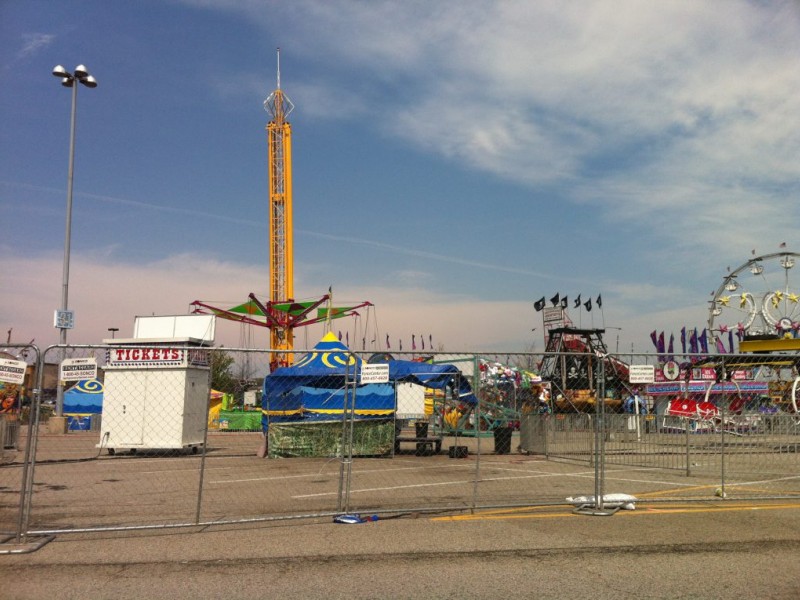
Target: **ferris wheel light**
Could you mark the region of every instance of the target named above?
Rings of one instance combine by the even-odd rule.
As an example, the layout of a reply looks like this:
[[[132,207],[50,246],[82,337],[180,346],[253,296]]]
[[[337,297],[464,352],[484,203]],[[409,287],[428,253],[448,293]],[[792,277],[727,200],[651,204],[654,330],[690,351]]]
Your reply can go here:
[[[782,258],[780,262],[781,266],[785,269],[790,269],[794,266],[795,262],[793,258],[787,256],[783,258]]]
[[[753,275],[760,275],[763,271],[763,267],[762,265],[754,264],[751,268],[750,270]]]
[[[737,282],[732,280],[730,282],[726,284],[725,288],[729,291],[735,291],[739,287]]]

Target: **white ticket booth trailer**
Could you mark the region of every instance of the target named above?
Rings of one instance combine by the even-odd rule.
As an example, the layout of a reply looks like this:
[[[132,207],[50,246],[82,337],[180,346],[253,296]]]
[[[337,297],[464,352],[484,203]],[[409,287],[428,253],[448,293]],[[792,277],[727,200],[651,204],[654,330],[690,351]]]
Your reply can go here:
[[[101,436],[98,447],[113,455],[118,451],[189,449],[194,452],[204,444],[210,393],[210,356],[207,346],[214,342],[214,316],[185,315],[173,317],[137,317],[133,338],[103,340],[108,346],[105,373]]]

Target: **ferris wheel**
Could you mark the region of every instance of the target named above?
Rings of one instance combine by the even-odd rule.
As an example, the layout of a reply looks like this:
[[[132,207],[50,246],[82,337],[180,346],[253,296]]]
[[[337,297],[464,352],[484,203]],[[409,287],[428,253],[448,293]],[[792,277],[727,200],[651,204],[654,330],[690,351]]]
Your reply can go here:
[[[764,335],[775,335],[779,337],[800,337],[800,278],[794,268],[800,256],[796,253],[786,251],[753,258],[727,274],[710,303],[708,329],[712,339],[717,346],[732,334],[738,336],[740,340],[745,336]]]

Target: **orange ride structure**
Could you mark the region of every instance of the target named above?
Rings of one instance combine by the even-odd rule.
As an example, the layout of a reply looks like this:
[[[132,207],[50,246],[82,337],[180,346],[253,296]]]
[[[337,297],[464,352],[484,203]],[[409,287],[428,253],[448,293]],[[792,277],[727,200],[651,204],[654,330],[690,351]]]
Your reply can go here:
[[[269,201],[269,299],[264,303],[251,292],[246,302],[229,308],[216,307],[198,299],[190,304],[193,313],[208,314],[249,325],[270,328],[270,348],[277,351],[269,362],[271,370],[293,364],[294,328],[329,321],[335,318],[357,315],[357,309],[373,306],[371,302],[365,301],[352,306],[333,308],[332,303],[332,292],[311,301],[298,301],[294,300],[293,256],[292,158],[291,153],[291,125],[287,118],[294,108],[294,104],[280,87],[280,48],[277,52],[277,88],[264,100],[264,108],[272,117],[267,126]]]

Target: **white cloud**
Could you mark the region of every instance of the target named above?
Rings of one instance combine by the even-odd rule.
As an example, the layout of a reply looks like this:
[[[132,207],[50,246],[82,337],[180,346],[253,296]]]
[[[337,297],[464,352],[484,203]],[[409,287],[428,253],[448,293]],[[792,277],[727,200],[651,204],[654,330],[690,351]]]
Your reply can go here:
[[[16,56],[21,59],[37,54],[43,49],[48,47],[55,40],[56,36],[51,34],[37,33],[27,33],[22,35],[23,45]]]
[[[767,4],[739,1],[649,3],[616,1],[582,3],[464,2],[454,7],[433,2],[301,3],[294,8],[304,17],[289,24],[290,31],[308,42],[301,51],[327,62],[332,72],[358,69],[370,83],[367,93],[382,94],[380,102],[361,101],[352,117],[370,109],[374,126],[449,160],[531,186],[560,182],[575,202],[595,199],[607,222],[659,223],[649,234],[663,255],[683,246],[692,252],[724,252],[736,242],[746,247],[775,234],[786,239],[792,232],[791,220],[753,218],[763,205],[770,216],[798,214],[792,194],[797,189],[800,140],[794,133],[800,126],[800,71],[795,67],[800,44],[800,12],[794,3]],[[310,85],[319,99],[354,95],[352,90],[337,90],[335,77]],[[265,22],[252,1],[245,10],[254,21]]]
[[[206,299],[232,303],[246,300],[251,282],[264,278],[263,269],[251,266],[218,261],[212,258],[181,255],[146,264],[126,264],[93,254],[89,256],[73,253],[70,266],[69,307],[76,313],[76,328],[67,334],[72,343],[96,343],[108,336],[108,327],[119,327],[121,336],[131,336],[135,316],[155,314],[160,315],[187,314],[190,301]],[[5,330],[13,328],[14,341],[28,341],[35,338],[37,345],[44,346],[58,342],[58,332],[52,326],[52,314],[61,302],[62,260],[56,255],[33,257],[17,255],[9,249],[4,253],[13,269],[9,269],[0,292],[0,303],[3,307],[2,324]],[[26,329],[22,330],[18,324],[25,324]]]
[[[239,13],[271,31],[279,21],[287,38],[305,41],[291,51],[304,53],[330,69],[323,78],[296,85],[312,115],[361,118],[371,110],[372,124],[422,149],[475,168],[532,186],[555,181],[572,185],[575,200],[586,199],[585,187],[604,190],[607,219],[626,218],[632,210],[649,216],[669,211],[676,230],[697,230],[696,224],[714,220],[720,202],[716,196],[683,196],[687,190],[704,192],[717,187],[731,212],[750,209],[754,204],[781,202],[780,194],[766,197],[763,190],[775,185],[797,185],[800,138],[793,134],[800,126],[800,72],[795,65],[800,46],[800,11],[795,3],[755,3],[748,0],[643,4],[635,0],[568,3],[484,2],[438,3],[422,2],[297,2],[283,12],[265,11],[273,3],[202,0],[191,4]],[[336,72],[364,72],[359,89],[339,87]],[[696,246],[719,249],[719,236],[691,236]],[[762,238],[773,225],[748,223]],[[693,212],[670,211],[681,202],[692,202]],[[732,236],[741,236],[744,228],[734,225]],[[634,196],[623,192],[637,186],[641,192]],[[611,165],[606,169],[593,168],[597,162]],[[667,229],[663,240],[673,242]],[[627,164],[615,163],[624,154]]]
[[[262,267],[219,260],[209,256],[179,255],[144,264],[129,264],[92,253],[92,257],[73,253],[70,272],[69,305],[76,315],[76,328],[68,333],[68,341],[75,344],[98,343],[109,336],[108,327],[119,327],[118,338],[132,335],[134,316],[187,314],[191,301],[200,300],[215,306],[229,306],[245,301],[252,290],[252,282],[266,279]],[[534,310],[531,302],[482,301],[461,293],[442,292],[420,280],[416,274],[400,273],[395,285],[354,287],[334,290],[335,305],[349,305],[368,300],[376,306],[371,311],[363,310],[360,321],[349,320],[335,321],[334,330],[349,332],[355,348],[357,338],[366,335],[383,343],[387,333],[395,350],[399,339],[404,338],[404,350],[410,350],[411,335],[424,336],[427,345],[431,335],[436,348],[441,344],[450,351],[523,351],[536,338],[530,329],[537,326],[538,350],[542,350],[540,317]],[[4,276],[4,284],[0,290],[0,324],[5,332],[12,328],[12,342],[27,342],[33,339],[42,348],[58,342],[58,332],[52,325],[52,313],[60,304],[62,258],[56,254],[37,257],[24,256],[4,247],[4,254],[15,268]],[[239,324],[221,323],[217,328],[217,343],[230,347],[240,347],[244,332]],[[316,343],[323,332],[319,326],[296,332],[297,348]],[[297,297],[307,299],[324,292],[301,280],[296,282]],[[583,325],[601,325],[601,314],[595,309],[595,315],[583,315]],[[266,333],[259,330],[251,333],[257,344],[268,345]],[[643,332],[630,329],[623,339],[642,339]],[[657,293],[644,286],[633,292],[642,295]],[[645,328],[653,323],[644,317]]]

